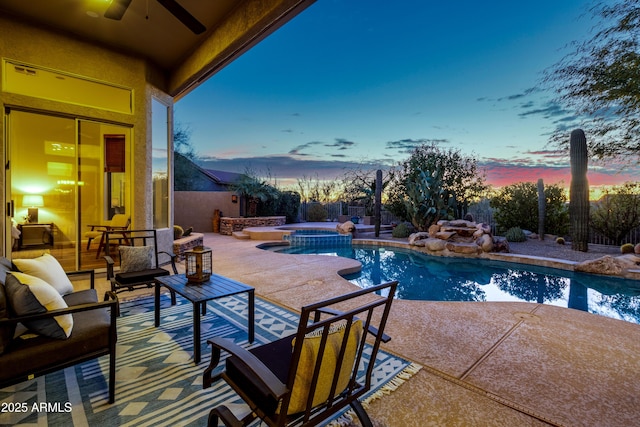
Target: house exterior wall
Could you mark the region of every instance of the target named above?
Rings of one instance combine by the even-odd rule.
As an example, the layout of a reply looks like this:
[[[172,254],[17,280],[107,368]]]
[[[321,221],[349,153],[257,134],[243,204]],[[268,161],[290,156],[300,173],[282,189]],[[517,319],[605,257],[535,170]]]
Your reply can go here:
[[[204,192],[200,191],[175,191],[174,196],[175,206],[180,207],[175,212],[174,223],[184,228],[191,227],[197,232],[212,232],[213,228],[212,224],[214,212],[216,209],[220,210],[222,216],[235,217],[239,216],[239,203],[232,203],[232,196],[234,192],[228,191]]]
[[[153,223],[152,201],[151,148],[151,101],[153,95],[172,106],[174,101],[162,89],[166,83],[162,73],[143,60],[99,47],[89,43],[43,29],[0,15],[0,57],[93,79],[134,89],[133,114],[118,113],[0,91],[0,106],[38,111],[115,123],[132,128],[133,171],[131,184],[132,204],[132,228],[151,228]],[[7,218],[7,210],[4,173],[0,177],[0,196],[3,202],[0,207],[3,217]],[[0,145],[5,146],[5,136],[4,121],[0,121]],[[1,161],[6,164],[7,159],[4,148],[0,154]],[[158,231],[172,236],[172,229]],[[0,248],[5,256],[5,248]]]

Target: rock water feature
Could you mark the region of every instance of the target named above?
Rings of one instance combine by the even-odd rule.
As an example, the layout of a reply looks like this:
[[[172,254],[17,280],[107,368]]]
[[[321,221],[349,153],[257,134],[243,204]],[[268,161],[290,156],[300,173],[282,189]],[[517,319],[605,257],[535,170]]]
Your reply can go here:
[[[409,236],[408,244],[412,246],[423,247],[427,253],[437,254],[439,253],[444,255],[447,252],[466,255],[476,255],[486,252],[508,252],[508,245],[506,240],[499,240],[494,238],[488,225],[465,220],[460,220],[446,221],[442,220],[430,227],[428,232],[418,232]]]
[[[291,246],[305,246],[309,247],[330,246],[350,246],[352,242],[352,238],[351,234],[341,234],[335,231],[325,230],[316,230],[311,229],[307,230],[296,230],[290,234],[283,236],[283,240],[288,241]]]

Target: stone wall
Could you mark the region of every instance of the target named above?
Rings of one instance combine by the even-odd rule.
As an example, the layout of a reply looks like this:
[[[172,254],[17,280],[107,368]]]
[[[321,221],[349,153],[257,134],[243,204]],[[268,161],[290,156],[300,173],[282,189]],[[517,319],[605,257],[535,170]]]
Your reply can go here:
[[[189,236],[180,238],[173,241],[173,252],[176,256],[178,261],[183,261],[185,258],[184,251],[191,250],[198,246],[203,246],[203,242],[204,234],[200,233],[191,233]]]
[[[220,225],[220,234],[225,235],[232,235],[233,232],[237,231],[241,231],[245,228],[250,227],[264,227],[281,226],[285,224],[286,218],[285,216],[273,216],[269,217],[260,217],[242,218],[222,217]]]

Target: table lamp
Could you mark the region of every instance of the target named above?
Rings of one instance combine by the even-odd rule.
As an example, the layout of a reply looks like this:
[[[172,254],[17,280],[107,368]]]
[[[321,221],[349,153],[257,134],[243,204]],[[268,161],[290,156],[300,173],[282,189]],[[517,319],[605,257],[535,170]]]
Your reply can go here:
[[[38,223],[38,207],[44,207],[43,195],[23,195],[23,206],[28,207],[28,223]]]

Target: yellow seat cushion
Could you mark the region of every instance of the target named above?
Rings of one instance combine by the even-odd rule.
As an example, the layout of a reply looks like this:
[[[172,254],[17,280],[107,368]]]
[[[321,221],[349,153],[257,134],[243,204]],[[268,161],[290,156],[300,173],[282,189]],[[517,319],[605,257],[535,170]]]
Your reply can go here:
[[[320,329],[315,333],[308,334],[304,340],[288,410],[289,414],[305,411],[322,336],[322,330]],[[331,398],[330,393],[332,382],[346,327],[342,325],[329,333],[326,344],[312,406],[313,408]],[[355,361],[357,351],[362,335],[363,328],[361,320],[356,320],[350,329],[344,357],[340,372],[335,394],[341,393],[348,385]]]

